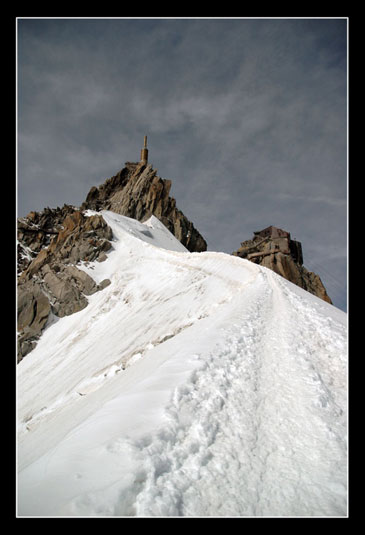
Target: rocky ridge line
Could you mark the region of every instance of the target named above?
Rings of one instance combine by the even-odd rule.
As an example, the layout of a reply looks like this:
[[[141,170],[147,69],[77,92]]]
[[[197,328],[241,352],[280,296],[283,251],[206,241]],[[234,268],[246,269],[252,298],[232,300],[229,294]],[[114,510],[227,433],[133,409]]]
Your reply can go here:
[[[53,316],[60,317],[72,314],[86,307],[88,302],[86,297],[104,288],[110,281],[106,280],[97,285],[91,277],[77,267],[78,262],[104,261],[111,247],[112,231],[100,214],[86,216],[85,212],[89,209],[97,212],[104,209],[142,221],[147,220],[151,215],[155,215],[189,251],[205,251],[207,247],[205,240],[192,224],[176,206],[176,200],[169,196],[172,181],[159,178],[151,165],[128,162],[122,170],[99,186],[91,188],[84,203],[79,208],[67,205],[53,209],[47,207],[41,212],[31,212],[25,217],[18,219],[18,362],[34,348],[44,328]]]
[[[171,180],[162,179],[157,175],[157,171],[150,164],[126,162],[125,167],[114,176],[108,179],[100,186],[91,188],[84,203],[82,204],[81,209],[90,209],[98,211],[102,209],[110,210],[119,214],[136,219],[142,222],[148,219],[153,215],[157,217],[180,242],[191,252],[199,252],[206,251],[207,247],[206,241],[184,214],[177,208],[175,199],[169,196],[171,185]]]

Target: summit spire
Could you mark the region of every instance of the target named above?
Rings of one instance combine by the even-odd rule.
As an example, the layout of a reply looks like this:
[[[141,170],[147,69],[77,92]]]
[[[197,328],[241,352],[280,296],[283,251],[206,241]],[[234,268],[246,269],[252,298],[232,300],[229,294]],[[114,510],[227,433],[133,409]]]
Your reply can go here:
[[[148,160],[148,156],[147,141],[147,137],[145,134],[144,139],[144,145],[142,149],[141,150],[141,163],[147,164]]]

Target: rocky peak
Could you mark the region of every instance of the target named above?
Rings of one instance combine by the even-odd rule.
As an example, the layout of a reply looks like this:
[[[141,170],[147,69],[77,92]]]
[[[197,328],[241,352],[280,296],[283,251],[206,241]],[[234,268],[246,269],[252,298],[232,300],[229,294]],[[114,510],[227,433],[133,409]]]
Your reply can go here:
[[[87,296],[103,289],[111,281],[105,280],[98,284],[77,266],[80,262],[105,261],[107,252],[111,249],[112,231],[100,214],[89,215],[85,211],[89,209],[98,212],[104,209],[144,222],[154,214],[190,252],[201,252],[207,249],[206,241],[194,226],[177,207],[175,199],[170,196],[171,181],[159,177],[156,170],[147,161],[146,139],[140,163],[126,162],[124,168],[100,185],[91,188],[80,208],[68,205],[54,209],[46,208],[41,212],[31,212],[25,217],[18,219],[18,360],[22,359],[34,346],[52,315],[59,317],[71,314],[87,306]],[[240,248],[233,254],[269,268],[297,285],[331,303],[319,276],[304,269],[301,243],[290,238],[290,233],[272,226],[254,233],[253,238],[242,242]]]
[[[303,259],[302,246],[300,242],[291,239],[290,233],[274,226],[270,226],[260,231],[254,232],[252,239],[242,242],[240,248],[231,254],[241,257],[268,268],[272,270],[291,282],[319,297],[329,303],[333,304],[320,278],[317,274],[309,271],[303,266]]]
[[[85,210],[90,209],[97,212],[103,209],[110,210],[125,216],[144,221],[154,215],[191,251],[205,251],[207,247],[205,240],[181,211],[177,209],[175,199],[169,196],[172,181],[161,179],[147,161],[146,149],[143,149],[143,159],[140,163],[126,162],[125,167],[98,187],[92,187],[80,208],[68,205],[54,209],[46,208],[41,212],[31,212],[25,217],[18,219],[18,361],[31,351],[52,315],[59,317],[75,313],[88,305],[86,296],[102,289],[109,284],[108,280],[102,281],[98,286],[91,277],[77,267],[80,262],[105,261],[107,251],[111,248],[112,232],[104,220],[101,214],[87,215]]]
[[[100,186],[91,188],[81,208],[96,210],[106,209],[143,222],[153,215],[157,217],[184,246],[191,252],[201,252],[207,249],[206,241],[181,211],[177,208],[175,199],[169,195],[171,187],[171,181],[159,177],[156,170],[149,164],[142,162],[137,163],[127,162],[122,170],[114,176],[108,179]]]

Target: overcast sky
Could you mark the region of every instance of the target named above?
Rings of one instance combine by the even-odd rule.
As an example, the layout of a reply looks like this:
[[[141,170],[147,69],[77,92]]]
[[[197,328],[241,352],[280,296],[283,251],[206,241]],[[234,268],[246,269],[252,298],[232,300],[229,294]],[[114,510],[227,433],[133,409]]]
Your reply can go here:
[[[172,179],[171,193],[180,208],[207,240],[209,250],[231,253],[255,232],[272,224],[290,232],[292,237],[302,242],[305,266],[319,274],[336,306],[346,309],[347,223],[347,19],[116,19],[18,19],[18,215],[23,216],[32,210],[82,203],[92,185],[99,185],[119,171],[126,161],[138,161],[144,135],[148,135],[149,160],[162,178]]]

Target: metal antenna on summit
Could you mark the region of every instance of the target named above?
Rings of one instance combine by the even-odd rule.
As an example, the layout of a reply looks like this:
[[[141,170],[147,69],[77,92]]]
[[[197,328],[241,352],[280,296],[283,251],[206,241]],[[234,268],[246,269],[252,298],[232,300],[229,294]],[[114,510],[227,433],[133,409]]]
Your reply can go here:
[[[144,146],[141,150],[141,163],[146,164],[147,164],[148,160],[148,156],[147,141],[147,136],[144,136]]]

